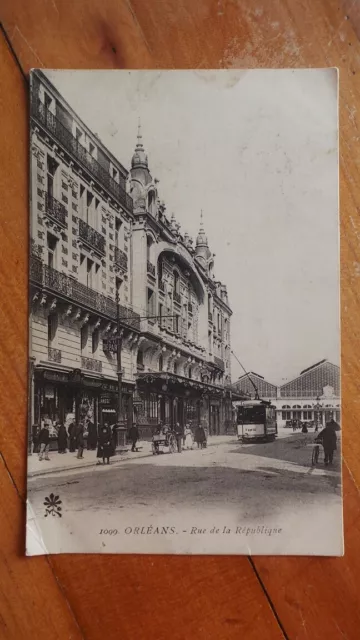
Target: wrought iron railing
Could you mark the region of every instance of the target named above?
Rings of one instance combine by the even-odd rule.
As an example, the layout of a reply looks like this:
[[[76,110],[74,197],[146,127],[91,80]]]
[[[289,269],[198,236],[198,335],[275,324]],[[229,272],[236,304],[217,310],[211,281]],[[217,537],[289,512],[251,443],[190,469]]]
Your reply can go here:
[[[173,297],[174,301],[178,303],[179,305],[181,302],[181,297],[179,293],[175,291],[174,290]]]
[[[51,195],[45,192],[45,209],[47,214],[53,218],[60,224],[65,227],[67,226],[67,211],[65,206]]]
[[[92,371],[95,371],[101,373],[102,371],[102,362],[98,360],[91,358],[82,356],[81,359],[81,368]]]
[[[51,361],[58,363],[61,363],[61,350],[55,348],[49,347],[48,350],[48,360]]]
[[[83,220],[79,218],[79,237],[84,241],[88,243],[92,248],[96,249],[105,255],[105,248],[106,242],[104,237],[97,231]]]
[[[155,277],[155,266],[149,261],[147,261],[147,273],[150,274]]]
[[[224,361],[220,358],[216,356],[214,356],[214,362],[218,368],[222,370],[223,371],[225,370],[225,366]]]
[[[127,270],[128,262],[128,257],[126,253],[117,247],[115,247],[115,255],[114,260],[116,265],[117,265],[125,270]]]
[[[31,115],[35,118],[71,153],[79,160],[86,169],[88,169],[117,200],[130,211],[133,211],[133,201],[122,186],[114,180],[108,172],[87,150],[57,118],[54,114],[47,109],[39,100],[36,99],[31,102]]]
[[[84,306],[92,310],[97,311],[115,320],[117,317],[117,307],[116,303],[113,299],[106,297],[65,274],[58,271],[46,265],[37,256],[31,256],[30,263],[30,281],[44,288],[57,293],[68,299],[70,302],[74,302]],[[136,330],[140,330],[140,318],[139,314],[135,313],[130,309],[120,304],[119,308],[120,322]]]

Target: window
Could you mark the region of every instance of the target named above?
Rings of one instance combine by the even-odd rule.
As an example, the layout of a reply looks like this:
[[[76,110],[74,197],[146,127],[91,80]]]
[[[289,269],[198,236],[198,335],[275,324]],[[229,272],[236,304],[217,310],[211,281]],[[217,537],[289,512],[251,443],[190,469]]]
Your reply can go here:
[[[178,365],[175,361],[174,363],[174,374],[177,374],[178,370]]]
[[[44,101],[45,109],[50,110],[52,103],[52,99],[45,91],[44,94]]]
[[[95,354],[98,348],[99,340],[99,330],[97,329],[95,329],[92,334],[92,354]]]
[[[94,287],[93,286],[93,279],[94,273],[93,266],[94,268],[94,263],[91,259],[87,258],[86,275],[86,285],[90,288]]]
[[[173,319],[173,329],[175,333],[179,333],[180,331],[180,316],[177,314],[176,314]]]
[[[313,418],[312,408],[311,405],[304,405],[303,408],[303,419],[306,420],[312,420]]]
[[[210,329],[208,332],[208,343],[209,353],[212,354],[212,333]]]
[[[119,278],[117,276],[116,281],[116,290],[119,301],[121,300],[122,290],[122,283],[123,281]]]
[[[150,317],[155,315],[155,295],[153,290],[149,288],[147,290],[147,313]]]
[[[180,292],[180,282],[179,275],[177,271],[174,271],[174,292],[177,294],[181,293]]]
[[[301,406],[299,405],[294,405],[293,408],[293,418],[299,420],[301,419]]]
[[[115,245],[117,248],[121,248],[121,237],[122,221],[118,218],[116,218],[115,223]]]
[[[92,205],[94,197],[92,193],[89,191],[87,191],[86,202],[86,222],[92,226],[94,227],[92,217],[93,219],[92,210]]]
[[[119,183],[119,172],[113,166],[111,169],[111,175],[114,180],[118,183]]]
[[[188,376],[191,380],[192,376],[192,369],[193,368],[189,367],[188,372]]]
[[[96,158],[96,148],[94,144],[90,141],[89,142],[89,151],[90,155],[94,158]]]
[[[283,405],[282,408],[282,420],[286,421],[287,420],[291,420],[291,413],[290,409],[291,409],[289,405]]]
[[[54,197],[55,176],[57,169],[59,165],[58,164],[52,157],[48,156],[47,157],[47,193],[50,198]]]
[[[88,337],[88,325],[84,325],[81,329],[81,348],[82,354],[84,351],[85,353],[87,349]]]
[[[149,236],[147,236],[147,262],[150,262],[152,265],[154,261],[154,256],[153,239]]]
[[[164,356],[160,355],[158,364],[159,366],[159,371],[163,371],[163,357]]]
[[[158,285],[160,288],[162,283],[163,277],[163,264],[161,260],[159,260],[158,263]]]
[[[47,235],[47,239],[48,261],[48,266],[52,268],[56,268],[56,257],[57,239],[56,237],[49,233]]]
[[[53,346],[56,336],[58,323],[58,319],[56,314],[50,314],[48,317],[48,345],[49,347]]]
[[[139,370],[143,370],[144,368],[143,356],[143,352],[142,351],[138,351],[137,356],[137,369]]]
[[[81,129],[75,125],[75,137],[81,144],[83,137],[83,133]]]
[[[154,216],[156,211],[155,202],[155,193],[153,189],[149,191],[148,196],[148,210],[150,214]]]
[[[163,326],[163,304],[160,303],[159,306],[159,325],[162,326]]]

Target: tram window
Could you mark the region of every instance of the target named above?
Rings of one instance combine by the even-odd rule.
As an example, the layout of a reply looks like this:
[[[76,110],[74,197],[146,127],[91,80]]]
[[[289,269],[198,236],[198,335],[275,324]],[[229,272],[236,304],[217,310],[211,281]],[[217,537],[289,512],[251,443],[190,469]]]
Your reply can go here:
[[[262,406],[256,406],[252,407],[240,407],[238,414],[238,420],[241,422],[251,424],[263,424],[265,419],[265,408]]]

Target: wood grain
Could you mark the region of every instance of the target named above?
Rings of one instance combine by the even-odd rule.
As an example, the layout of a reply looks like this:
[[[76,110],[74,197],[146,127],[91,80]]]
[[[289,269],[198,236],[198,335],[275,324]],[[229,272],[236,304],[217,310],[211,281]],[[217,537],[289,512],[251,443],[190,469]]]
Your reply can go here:
[[[360,626],[359,529],[360,449],[358,403],[360,380],[359,275],[360,271],[359,174],[359,137],[360,5],[352,0],[337,3],[332,0],[275,0],[271,3],[233,0],[78,0],[72,3],[65,0],[3,1],[0,16],[7,36],[25,74],[32,67],[77,68],[221,68],[225,67],[338,66],[340,71],[341,272],[342,300],[343,439],[346,556],[340,559],[296,558],[255,558],[251,564],[246,558],[109,557],[87,556],[23,559],[21,555],[25,460],[27,333],[27,144],[27,85],[4,37],[1,41],[0,122],[2,145],[0,181],[2,246],[0,275],[1,297],[0,320],[4,338],[1,342],[0,367],[3,400],[1,418],[0,449],[9,474],[1,467],[1,520],[0,587],[5,605],[0,610],[0,638],[127,638],[263,638],[358,639]],[[41,598],[46,598],[46,608],[41,606]],[[22,607],[15,607],[20,595]],[[30,612],[32,603],[37,615]]]

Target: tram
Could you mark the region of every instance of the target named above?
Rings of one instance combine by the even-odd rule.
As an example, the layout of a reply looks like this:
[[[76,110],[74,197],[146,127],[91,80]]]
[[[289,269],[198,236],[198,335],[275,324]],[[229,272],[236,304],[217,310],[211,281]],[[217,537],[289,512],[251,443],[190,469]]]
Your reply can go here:
[[[243,442],[256,441],[274,441],[277,435],[276,408],[271,402],[259,399],[253,400],[246,400],[236,404],[237,431],[238,439]]]

